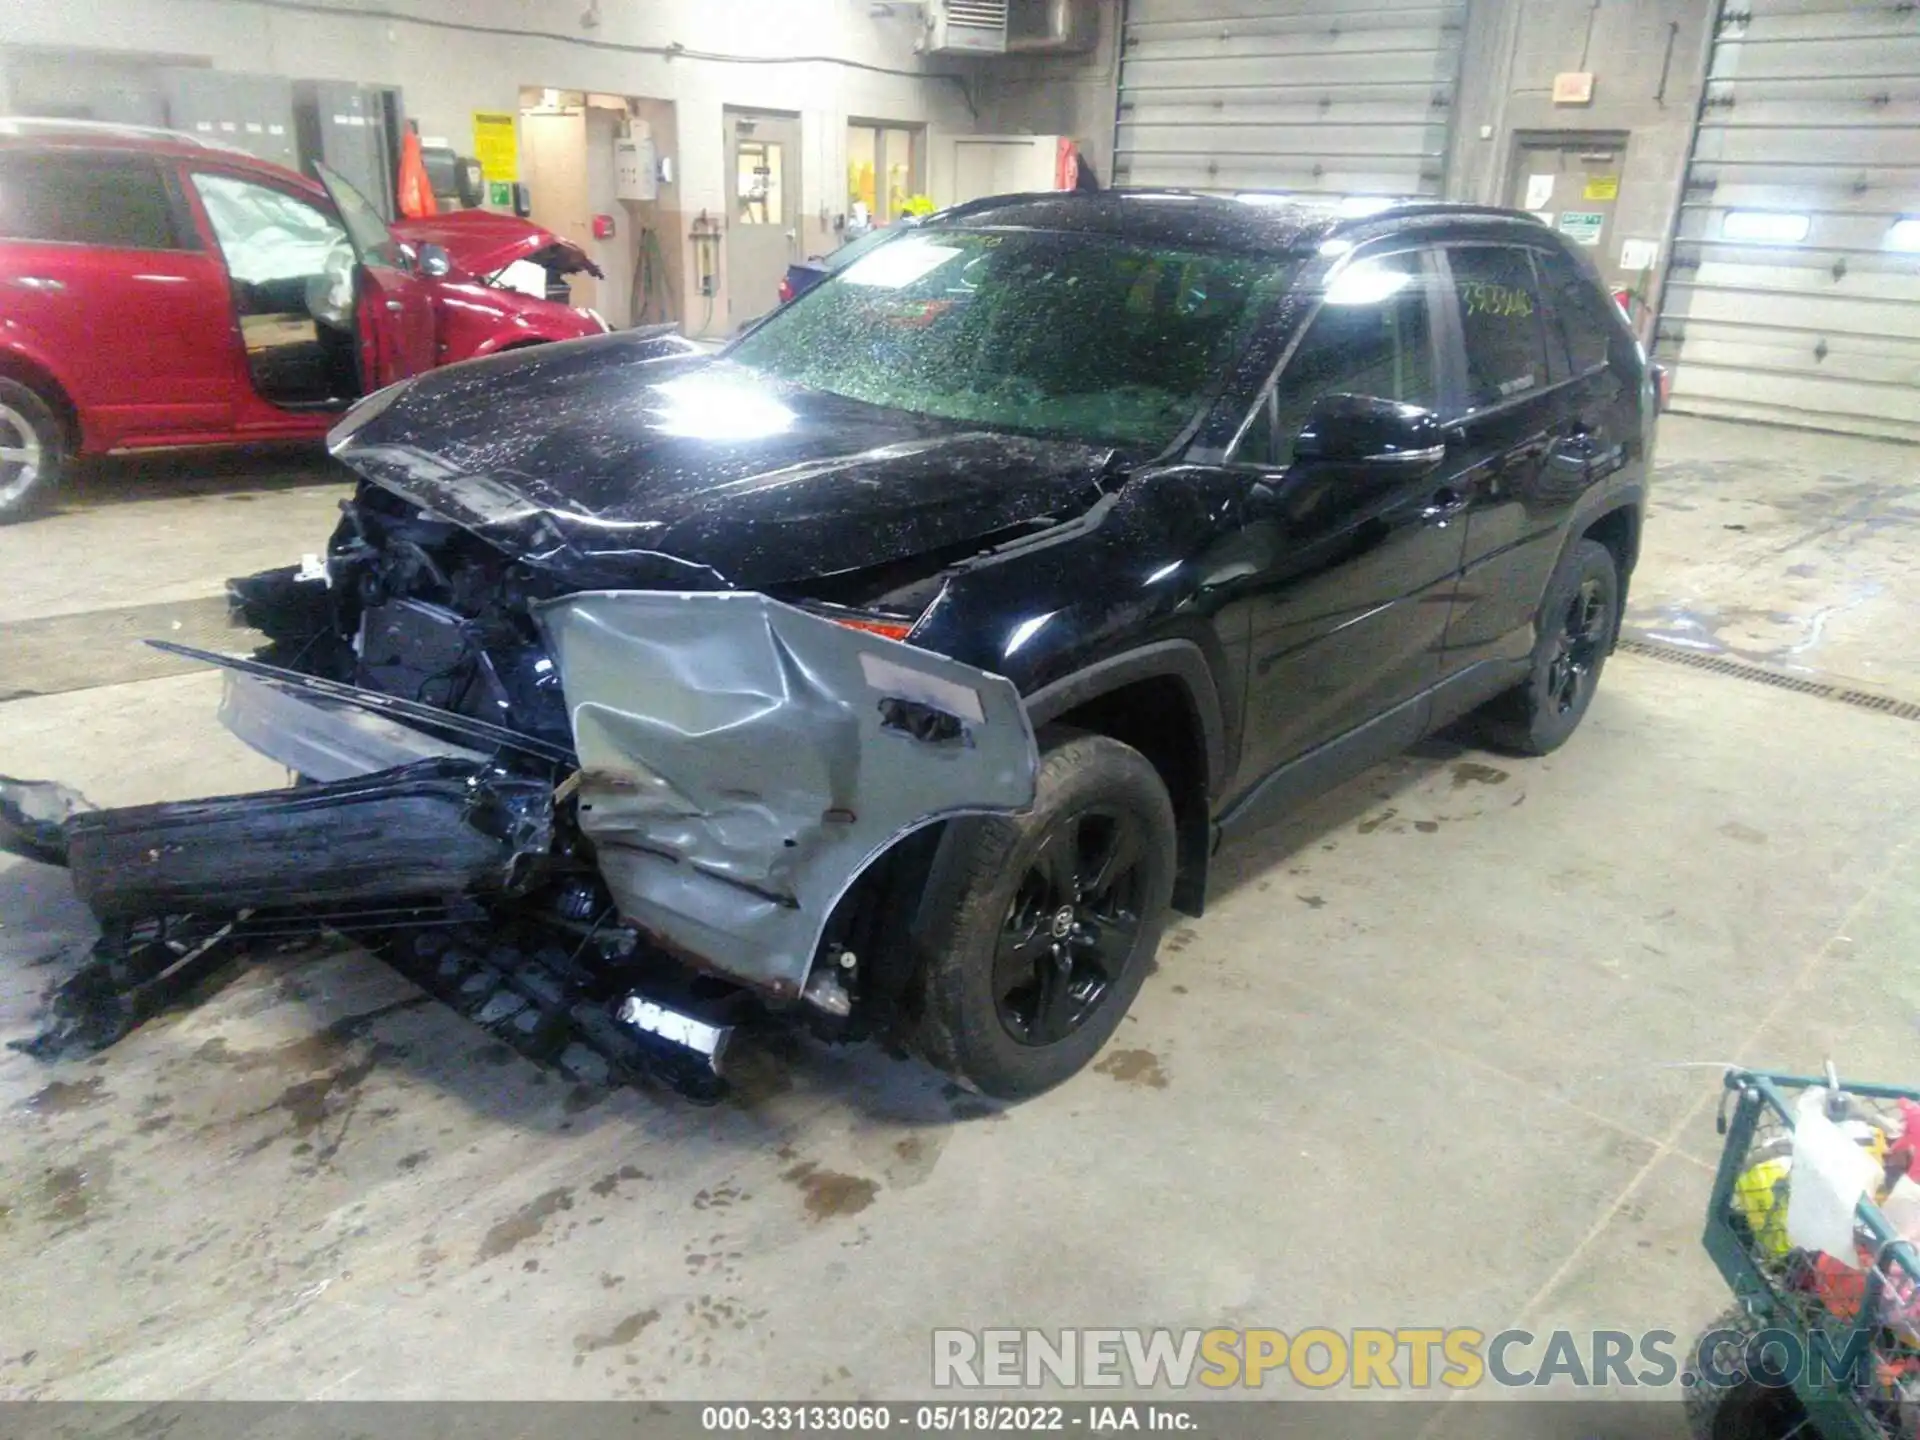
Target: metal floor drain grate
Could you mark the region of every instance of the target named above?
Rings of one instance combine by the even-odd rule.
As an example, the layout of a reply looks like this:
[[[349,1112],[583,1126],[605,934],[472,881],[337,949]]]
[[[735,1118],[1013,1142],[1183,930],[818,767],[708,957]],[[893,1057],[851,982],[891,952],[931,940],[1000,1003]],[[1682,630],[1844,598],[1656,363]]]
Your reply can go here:
[[[1622,636],[1616,644],[1619,651],[1813,696],[1904,719],[1920,721],[1920,704],[1813,680],[1785,675],[1727,657],[1704,654],[1678,646]]]

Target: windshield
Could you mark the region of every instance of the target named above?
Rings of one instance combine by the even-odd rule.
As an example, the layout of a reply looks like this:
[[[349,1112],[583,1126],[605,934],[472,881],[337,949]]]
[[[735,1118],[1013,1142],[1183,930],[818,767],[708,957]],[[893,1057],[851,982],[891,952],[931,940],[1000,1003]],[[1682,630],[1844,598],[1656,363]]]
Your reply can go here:
[[[1284,286],[1286,266],[1273,260],[1180,251],[1095,235],[1032,231],[989,233],[943,229],[899,236],[861,256],[744,338],[728,353],[732,361],[802,385],[870,403],[991,426],[1161,449],[1188,423],[1260,309]]]

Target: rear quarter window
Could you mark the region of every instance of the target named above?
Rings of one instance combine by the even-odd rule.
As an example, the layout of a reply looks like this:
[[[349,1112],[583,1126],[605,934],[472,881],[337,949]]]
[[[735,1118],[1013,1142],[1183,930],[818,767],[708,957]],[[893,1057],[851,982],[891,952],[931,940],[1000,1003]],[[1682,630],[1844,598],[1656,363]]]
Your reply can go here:
[[[1551,318],[1549,328],[1555,343],[1564,348],[1573,375],[1581,375],[1608,363],[1612,322],[1608,311],[1614,303],[1565,255],[1541,251],[1534,254],[1542,286],[1548,298]]]
[[[135,156],[18,152],[0,154],[0,238],[140,250],[183,249],[173,206],[158,166],[151,160]]]

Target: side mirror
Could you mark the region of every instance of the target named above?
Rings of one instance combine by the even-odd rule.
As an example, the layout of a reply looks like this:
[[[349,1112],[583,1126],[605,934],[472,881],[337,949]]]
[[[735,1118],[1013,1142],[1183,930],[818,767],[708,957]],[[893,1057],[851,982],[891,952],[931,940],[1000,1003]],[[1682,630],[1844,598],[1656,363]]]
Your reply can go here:
[[[1440,421],[1434,413],[1420,407],[1375,397],[1332,393],[1317,399],[1294,445],[1295,460],[1354,464],[1408,471],[1430,469],[1445,458],[1445,442]]]
[[[451,273],[453,266],[449,253],[441,246],[431,241],[418,245],[415,255],[416,263],[421,273],[431,278],[443,278]]]

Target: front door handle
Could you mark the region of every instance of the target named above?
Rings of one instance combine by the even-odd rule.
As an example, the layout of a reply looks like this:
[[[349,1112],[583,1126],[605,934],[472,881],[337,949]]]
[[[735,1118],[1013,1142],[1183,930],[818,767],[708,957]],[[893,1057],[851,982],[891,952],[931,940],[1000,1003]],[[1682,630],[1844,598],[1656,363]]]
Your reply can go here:
[[[56,293],[65,291],[65,283],[55,278],[27,275],[14,277],[10,282],[16,287],[42,293]]]
[[[392,313],[400,313],[404,308],[402,301],[389,299],[385,302],[385,306],[388,311]]]

